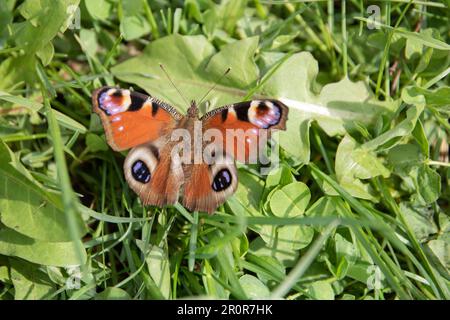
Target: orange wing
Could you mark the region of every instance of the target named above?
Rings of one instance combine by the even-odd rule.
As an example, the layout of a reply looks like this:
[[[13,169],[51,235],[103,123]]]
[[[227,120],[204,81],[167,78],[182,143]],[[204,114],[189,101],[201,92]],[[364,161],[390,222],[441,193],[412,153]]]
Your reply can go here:
[[[139,196],[144,205],[152,205],[163,206],[169,204],[174,204],[177,202],[180,188],[184,180],[184,174],[180,162],[174,161],[171,156],[170,152],[172,147],[165,143],[161,143],[161,147],[151,143],[138,146],[134,148],[128,153],[123,166],[126,179],[129,185]]]
[[[124,89],[109,87],[104,87],[95,91],[92,97],[93,107],[94,112],[100,116],[105,132],[108,143],[115,151],[122,151],[141,144],[154,141],[175,127],[176,123],[183,117],[173,107],[152,97],[139,93]]]
[[[185,168],[185,180],[183,200],[182,202],[185,207],[192,211],[198,211],[207,212],[210,214],[214,213],[218,206],[224,203],[228,197],[236,191],[238,182],[237,171],[234,161],[231,157],[217,150],[218,154],[214,164],[203,163],[187,165]]]
[[[257,157],[259,149],[264,147],[271,130],[276,129],[285,130],[288,113],[288,107],[278,100],[253,100],[219,108],[208,113],[202,118],[204,130],[213,129],[218,129],[221,133],[222,139],[219,141],[215,140],[214,143],[221,143],[224,150],[229,154],[233,155],[236,160],[245,163],[249,163]]]

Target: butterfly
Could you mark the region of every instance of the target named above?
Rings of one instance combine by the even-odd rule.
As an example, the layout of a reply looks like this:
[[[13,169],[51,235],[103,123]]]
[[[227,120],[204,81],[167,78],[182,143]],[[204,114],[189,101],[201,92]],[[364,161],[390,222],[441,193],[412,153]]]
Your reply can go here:
[[[162,206],[175,204],[181,196],[183,206],[192,211],[214,213],[218,206],[224,203],[237,189],[238,179],[235,159],[245,164],[254,160],[255,150],[263,148],[272,130],[276,129],[285,130],[288,113],[288,107],[278,100],[255,100],[227,105],[211,111],[200,117],[197,104],[192,101],[186,115],[181,114],[172,106],[154,97],[130,90],[113,87],[101,87],[92,94],[93,111],[100,116],[108,144],[115,152],[131,149],[125,159],[123,167],[125,178],[130,187],[140,198],[144,205]],[[184,148],[180,148],[180,140],[176,138],[184,138]],[[197,140],[205,135],[209,135],[209,139]]]

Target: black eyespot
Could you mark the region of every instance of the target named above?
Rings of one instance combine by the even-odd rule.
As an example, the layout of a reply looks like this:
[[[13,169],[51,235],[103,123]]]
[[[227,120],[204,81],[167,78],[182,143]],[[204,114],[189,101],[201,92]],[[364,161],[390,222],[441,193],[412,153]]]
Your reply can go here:
[[[133,163],[131,170],[132,175],[135,180],[142,183],[147,183],[150,181],[151,175],[150,171],[146,164],[142,161],[138,160]]]
[[[222,169],[215,175],[214,180],[212,184],[212,189],[217,192],[222,191],[226,189],[231,185],[232,181],[232,177],[230,171],[227,169]]]
[[[118,98],[123,96],[122,91],[119,89],[118,89],[112,93],[112,96],[117,97],[118,97]]]

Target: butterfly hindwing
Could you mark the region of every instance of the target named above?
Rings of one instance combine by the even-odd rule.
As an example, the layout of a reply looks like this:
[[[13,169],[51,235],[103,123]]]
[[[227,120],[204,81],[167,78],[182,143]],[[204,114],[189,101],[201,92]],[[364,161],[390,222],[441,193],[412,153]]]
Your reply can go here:
[[[238,183],[237,170],[233,158],[222,152],[218,152],[216,158],[213,163],[209,164],[204,162],[197,164],[193,164],[186,166],[186,170],[183,200],[183,205],[187,208],[193,211],[201,211],[213,214],[217,207],[225,202],[227,198],[236,191]]]
[[[278,100],[253,100],[222,107],[209,112],[202,117],[203,125],[204,130],[211,129],[217,129],[221,131],[223,139],[222,144],[225,148],[227,153],[232,155],[237,160],[243,163],[248,163],[251,157],[257,153],[259,148],[264,147],[271,130],[276,129],[285,130],[288,113],[288,107]]]
[[[123,166],[126,180],[132,190],[136,192],[144,205],[156,205],[161,207],[170,204],[174,204],[178,201],[180,189],[184,179],[183,171],[180,163],[170,156],[170,152],[171,146],[167,145],[165,136],[153,143],[149,143],[138,146],[134,148],[128,153]]]
[[[181,119],[182,115],[169,105],[154,98],[146,95],[129,90],[111,87],[104,87],[95,91],[93,95],[93,110],[100,116],[105,132],[108,143],[115,151],[122,151],[138,145],[156,140],[169,131],[176,125],[177,120]]]

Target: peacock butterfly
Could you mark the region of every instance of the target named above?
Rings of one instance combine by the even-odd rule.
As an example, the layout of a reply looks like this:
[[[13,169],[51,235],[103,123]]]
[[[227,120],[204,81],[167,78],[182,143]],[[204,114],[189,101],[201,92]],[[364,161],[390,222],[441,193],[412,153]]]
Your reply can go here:
[[[182,193],[182,204],[192,211],[203,211],[211,214],[236,191],[238,180],[235,159],[243,163],[250,163],[264,146],[271,131],[275,129],[285,130],[288,112],[288,107],[278,100],[256,100],[227,105],[211,111],[200,117],[197,105],[193,100],[186,115],[183,115],[170,105],[151,96],[129,90],[112,87],[104,87],[95,91],[92,97],[93,111],[100,116],[108,143],[113,150],[120,151],[131,149],[126,158],[123,167],[126,180],[131,188],[138,194],[143,204],[161,206],[176,203]],[[180,137],[183,142],[180,149]]]

